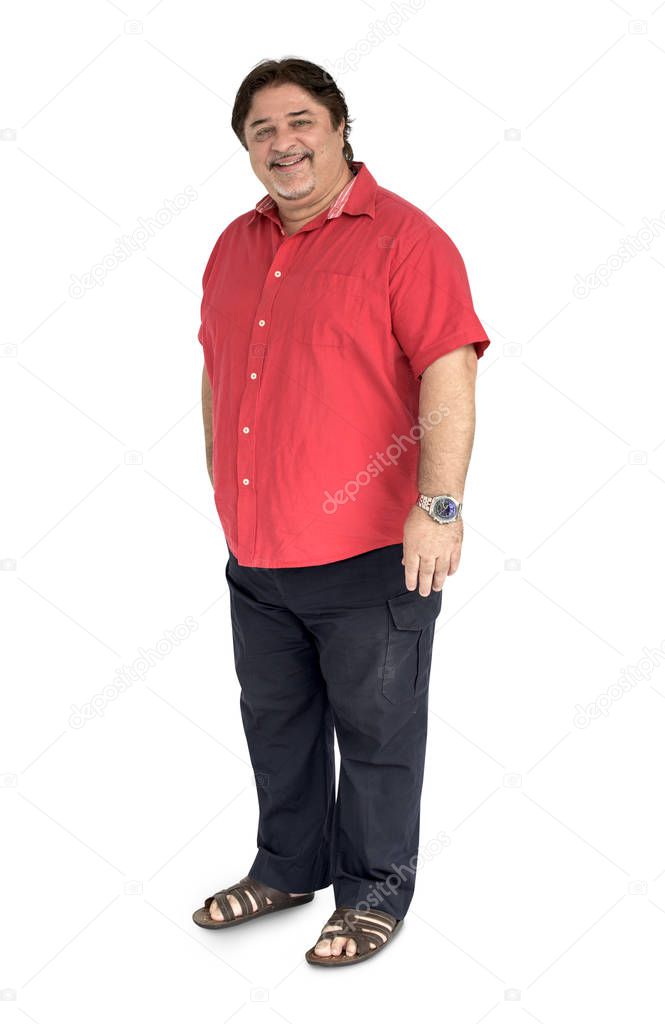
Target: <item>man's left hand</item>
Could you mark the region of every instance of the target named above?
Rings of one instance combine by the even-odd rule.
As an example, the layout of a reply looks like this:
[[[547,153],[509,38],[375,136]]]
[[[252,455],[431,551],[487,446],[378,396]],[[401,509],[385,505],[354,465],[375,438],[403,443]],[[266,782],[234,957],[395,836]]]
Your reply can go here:
[[[404,525],[403,550],[402,564],[405,568],[405,583],[408,590],[413,590],[418,586],[420,595],[425,597],[429,595],[431,590],[438,591],[442,590],[446,576],[451,575],[457,570],[460,560],[463,535],[463,522],[460,518],[452,523],[438,524],[423,510],[415,505],[409,513]]]

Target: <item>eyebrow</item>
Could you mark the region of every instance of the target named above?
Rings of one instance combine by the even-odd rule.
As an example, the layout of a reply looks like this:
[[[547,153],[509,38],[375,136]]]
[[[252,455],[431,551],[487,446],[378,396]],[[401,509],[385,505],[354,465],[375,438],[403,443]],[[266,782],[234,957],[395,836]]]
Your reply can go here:
[[[258,125],[273,120],[269,117],[254,120],[248,125],[248,129],[252,129],[254,127]],[[289,112],[286,116],[291,117],[296,116],[302,114],[313,114],[313,112],[307,109],[302,109],[304,110]]]

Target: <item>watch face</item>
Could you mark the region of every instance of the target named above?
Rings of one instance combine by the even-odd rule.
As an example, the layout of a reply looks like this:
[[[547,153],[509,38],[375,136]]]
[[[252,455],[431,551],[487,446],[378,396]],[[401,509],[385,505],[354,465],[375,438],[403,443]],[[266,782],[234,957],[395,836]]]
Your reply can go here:
[[[452,498],[446,497],[439,497],[433,502],[431,511],[435,518],[443,522],[446,522],[455,519],[457,511],[457,504]]]

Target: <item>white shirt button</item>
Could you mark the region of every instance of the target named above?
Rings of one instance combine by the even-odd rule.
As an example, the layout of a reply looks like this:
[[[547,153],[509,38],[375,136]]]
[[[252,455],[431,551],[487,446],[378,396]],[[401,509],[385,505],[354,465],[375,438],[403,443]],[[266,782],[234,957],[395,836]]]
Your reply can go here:
[[[243,485],[248,485],[249,483],[249,479],[246,478],[242,480]]]
[[[266,322],[266,321],[262,319],[258,321],[259,326],[264,326]]]
[[[257,374],[254,372],[253,371],[250,375],[250,378],[254,380],[255,379],[257,378]]]
[[[246,426],[244,427],[243,428],[243,433],[247,434],[248,433],[250,428]]]
[[[274,276],[277,277],[281,277],[281,271],[277,270],[274,272]]]

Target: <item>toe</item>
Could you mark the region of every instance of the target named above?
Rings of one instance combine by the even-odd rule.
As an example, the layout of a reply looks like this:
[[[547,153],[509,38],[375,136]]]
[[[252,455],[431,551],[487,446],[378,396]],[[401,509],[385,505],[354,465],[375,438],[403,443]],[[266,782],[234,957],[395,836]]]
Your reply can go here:
[[[330,938],[326,938],[322,939],[319,939],[314,948],[315,955],[320,956],[331,956],[334,952],[331,947],[333,942],[338,942],[339,940],[335,938],[331,940]],[[340,925],[329,926],[335,929],[342,927]]]
[[[221,911],[218,905],[216,900],[213,900],[210,906],[209,910],[209,914],[212,919],[220,922],[223,918]]]
[[[356,942],[354,939],[350,938],[347,942],[345,951],[347,956],[351,956],[355,955],[357,950],[356,946]]]

